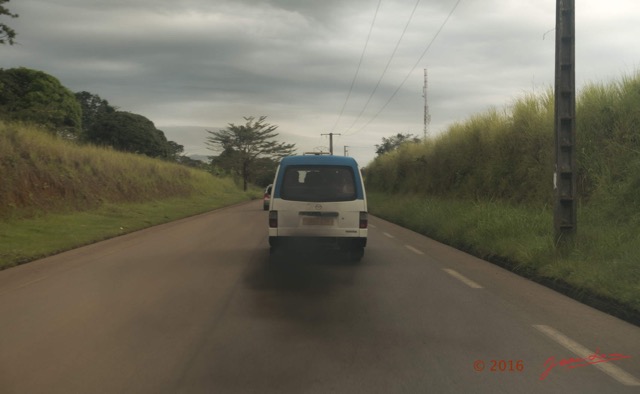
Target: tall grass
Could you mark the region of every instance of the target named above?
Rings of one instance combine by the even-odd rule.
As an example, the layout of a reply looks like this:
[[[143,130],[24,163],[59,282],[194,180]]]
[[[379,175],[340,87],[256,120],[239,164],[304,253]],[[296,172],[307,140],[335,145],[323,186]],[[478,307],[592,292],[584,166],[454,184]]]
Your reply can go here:
[[[529,95],[516,101],[510,111],[491,109],[485,113],[473,116],[465,122],[452,125],[445,133],[433,139],[414,144],[405,144],[395,151],[377,158],[368,168],[367,182],[370,188],[397,192],[420,193],[439,196],[454,196],[458,198],[499,200],[543,204],[552,196],[553,104],[551,91],[538,97]]]
[[[81,146],[43,132],[34,126],[0,123],[0,213],[0,219],[18,218],[53,212],[83,210],[96,208],[105,203],[131,203],[178,197],[186,197],[196,193],[212,192],[210,186],[231,190],[234,186],[230,182],[217,180],[207,173],[180,165],[146,157],[93,146]]]
[[[553,130],[553,92],[549,90],[539,95],[530,94],[517,99],[502,111],[491,109],[452,126],[440,136],[420,143],[406,144],[391,153],[377,157],[367,169],[367,182],[370,189],[391,192],[417,193],[466,199],[495,200],[547,207],[553,200],[554,143]],[[622,206],[625,218],[638,212],[640,199],[635,197],[640,189],[640,87],[640,72],[633,77],[624,77],[620,82],[587,85],[580,93],[577,100],[577,153],[579,193],[583,202],[588,202],[593,198],[602,206]]]
[[[503,110],[491,109],[452,126],[440,136],[420,143],[404,145],[395,151],[376,158],[367,169],[366,183],[370,192],[372,212],[406,225],[440,240],[470,250],[483,257],[506,259],[539,275],[568,283],[579,290],[616,300],[640,312],[640,253],[636,247],[640,242],[640,73],[608,84],[596,83],[586,86],[577,97],[577,165],[579,200],[578,232],[574,249],[566,256],[556,256],[552,240],[553,170],[554,166],[553,95],[551,90],[538,95],[529,94],[517,99]]]

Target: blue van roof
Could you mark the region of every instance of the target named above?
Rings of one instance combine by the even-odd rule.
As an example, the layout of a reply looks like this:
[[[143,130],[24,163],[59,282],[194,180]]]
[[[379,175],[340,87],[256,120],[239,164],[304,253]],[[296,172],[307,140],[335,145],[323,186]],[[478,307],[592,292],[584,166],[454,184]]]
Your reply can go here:
[[[284,157],[281,161],[280,165],[334,165],[351,166],[357,169],[358,167],[356,160],[352,157],[328,155],[303,155],[299,156],[290,156]]]

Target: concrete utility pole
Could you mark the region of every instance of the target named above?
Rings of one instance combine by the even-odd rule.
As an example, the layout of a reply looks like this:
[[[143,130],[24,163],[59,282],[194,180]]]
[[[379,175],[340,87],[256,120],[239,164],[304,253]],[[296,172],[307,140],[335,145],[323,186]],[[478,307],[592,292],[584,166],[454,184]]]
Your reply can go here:
[[[576,174],[576,147],[575,76],[575,0],[556,0],[556,44],[555,67],[555,162],[554,184],[555,196],[554,218],[555,238],[557,243],[567,244],[571,242],[576,232],[577,224],[577,199]]]
[[[349,146],[344,145],[344,156],[348,156],[348,148]]]
[[[321,134],[322,136],[329,135],[330,139],[330,154],[333,155],[333,136],[336,135],[340,135],[342,134],[329,133],[327,134]]]

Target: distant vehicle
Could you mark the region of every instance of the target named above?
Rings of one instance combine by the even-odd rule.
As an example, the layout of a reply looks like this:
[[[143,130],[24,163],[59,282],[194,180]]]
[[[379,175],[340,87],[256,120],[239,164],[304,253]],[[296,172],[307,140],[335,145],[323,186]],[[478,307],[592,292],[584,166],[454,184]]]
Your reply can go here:
[[[351,260],[358,261],[362,258],[367,241],[368,228],[368,215],[365,189],[357,162],[352,157],[312,155],[314,156],[292,156],[283,158],[275,175],[269,213],[269,242],[272,250],[313,240],[328,245],[337,246],[348,254]]]
[[[269,184],[265,190],[264,192],[263,201],[263,209],[265,210],[269,210],[270,201],[272,189],[272,184]]]

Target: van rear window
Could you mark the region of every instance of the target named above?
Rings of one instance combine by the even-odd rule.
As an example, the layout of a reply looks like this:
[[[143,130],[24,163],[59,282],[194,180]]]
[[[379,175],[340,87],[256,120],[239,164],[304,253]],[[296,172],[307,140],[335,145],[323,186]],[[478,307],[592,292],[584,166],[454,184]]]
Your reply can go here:
[[[280,194],[282,199],[286,200],[301,201],[316,201],[321,202],[344,201],[351,201],[356,199],[356,190],[354,173],[352,168],[347,166],[341,166],[310,165],[306,166],[287,166],[285,172]]]

